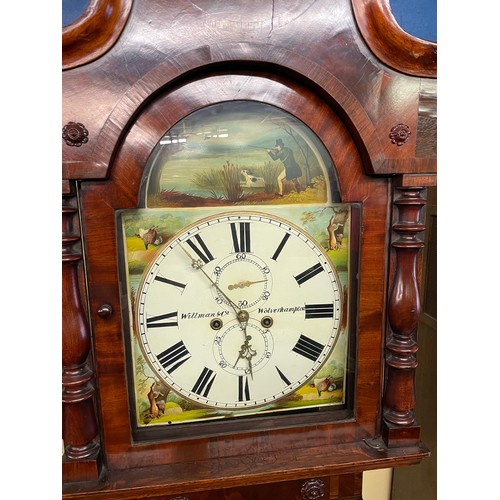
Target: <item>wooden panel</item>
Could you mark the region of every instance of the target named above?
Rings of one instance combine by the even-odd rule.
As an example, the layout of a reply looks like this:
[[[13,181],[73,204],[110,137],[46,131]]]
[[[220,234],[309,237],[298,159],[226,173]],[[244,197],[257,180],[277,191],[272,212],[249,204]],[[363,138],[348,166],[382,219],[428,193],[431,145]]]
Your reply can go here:
[[[426,80],[421,82],[418,115],[418,131],[416,149],[416,157],[437,158],[437,89],[435,80]]]
[[[135,492],[131,497],[117,497],[132,500],[138,500],[144,498],[151,500],[259,500],[276,498],[276,499],[299,500],[362,500],[362,473],[344,474],[337,476],[322,476],[284,482],[270,483],[251,486],[244,486],[237,488],[224,488],[208,491],[199,491],[195,492],[187,491],[179,493],[170,493],[166,489],[162,495],[145,496],[141,493]],[[86,495],[87,500],[94,497]],[[99,495],[94,498],[106,498]]]
[[[366,470],[416,464],[429,455],[428,451],[420,447],[396,448],[389,450],[364,443],[345,444],[304,449],[300,452],[294,450],[293,461],[290,453],[264,453],[234,456],[220,459],[214,458],[196,460],[189,463],[153,466],[109,471],[105,481],[84,483],[68,483],[63,486],[64,498],[74,500],[84,498],[91,499],[122,500],[153,497],[164,494],[177,495],[214,489],[220,489],[221,484],[228,488],[236,488],[274,482],[305,480],[315,477],[356,474]],[[349,491],[358,483],[355,483],[344,487]]]
[[[96,165],[105,165],[107,169],[94,172],[95,176],[109,176],[109,166],[117,141],[126,131],[135,113],[156,94],[178,84],[182,78],[207,77],[221,71],[234,73],[240,71],[267,72],[301,82],[324,98],[341,116],[353,137],[363,159],[365,171],[374,173],[419,172],[435,171],[435,161],[421,155],[414,157],[418,128],[419,81],[391,71],[374,58],[359,33],[353,18],[350,0],[343,0],[333,3],[323,0],[307,3],[271,2],[267,0],[234,3],[223,13],[216,2],[201,2],[199,7],[189,2],[136,2],[120,39],[96,62],[63,73],[63,124],[76,120],[84,124],[88,131],[88,143],[81,147],[63,147],[66,176],[73,178],[89,178],[88,164],[89,154]],[[394,147],[389,137],[392,128],[401,123],[407,125],[411,132],[408,143]]]

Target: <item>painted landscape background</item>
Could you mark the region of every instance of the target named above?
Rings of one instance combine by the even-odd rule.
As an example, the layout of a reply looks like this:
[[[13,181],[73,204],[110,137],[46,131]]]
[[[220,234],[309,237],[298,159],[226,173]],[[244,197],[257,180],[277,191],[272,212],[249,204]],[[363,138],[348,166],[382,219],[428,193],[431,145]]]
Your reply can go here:
[[[142,205],[149,207],[185,206],[218,206],[239,203],[249,204],[324,203],[330,199],[334,202],[340,201],[333,165],[324,146],[310,129],[293,116],[267,104],[247,101],[232,101],[204,108],[185,118],[168,131],[152,153],[146,170],[147,180],[142,195]],[[284,168],[282,161],[272,159],[266,150],[274,148],[279,138],[290,149],[303,174],[299,179],[300,193],[290,181],[284,187],[283,195],[293,194],[293,199],[285,199],[277,196],[277,177]],[[328,191],[331,184],[333,192]]]

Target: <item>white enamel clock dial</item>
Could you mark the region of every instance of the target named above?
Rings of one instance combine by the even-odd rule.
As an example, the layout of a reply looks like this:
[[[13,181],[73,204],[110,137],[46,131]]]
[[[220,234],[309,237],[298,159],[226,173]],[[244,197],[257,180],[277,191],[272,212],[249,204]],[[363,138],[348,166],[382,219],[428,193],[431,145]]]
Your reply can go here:
[[[340,331],[342,305],[339,280],[336,272],[324,251],[309,235],[293,224],[272,215],[250,212],[232,212],[203,219],[180,232],[163,247],[145,275],[137,293],[137,327],[139,342],[146,358],[157,376],[180,395],[199,404],[220,409],[242,409],[271,404],[300,388],[318,371],[331,354]]]

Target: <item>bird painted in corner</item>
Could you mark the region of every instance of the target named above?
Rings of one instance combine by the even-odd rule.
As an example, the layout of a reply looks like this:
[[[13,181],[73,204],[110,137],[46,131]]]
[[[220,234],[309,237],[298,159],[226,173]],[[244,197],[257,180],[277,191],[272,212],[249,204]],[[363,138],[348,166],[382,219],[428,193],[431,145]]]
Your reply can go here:
[[[316,377],[313,381],[313,384],[310,384],[311,387],[316,387],[316,388],[318,392],[318,396],[321,396],[321,393],[326,391],[331,392],[335,390],[337,386],[336,385],[333,381],[334,381],[334,377],[327,377],[318,379]]]
[[[163,239],[158,233],[158,227],[151,227],[149,230],[139,229],[139,233],[135,235],[143,240],[146,250],[147,250],[149,245],[158,245],[162,243]]]

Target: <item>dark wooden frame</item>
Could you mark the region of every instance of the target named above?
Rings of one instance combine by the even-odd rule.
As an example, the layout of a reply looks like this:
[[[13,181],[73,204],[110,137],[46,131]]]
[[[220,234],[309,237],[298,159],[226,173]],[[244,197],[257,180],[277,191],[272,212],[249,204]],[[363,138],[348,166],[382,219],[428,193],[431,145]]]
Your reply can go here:
[[[248,41],[240,43],[221,37],[221,43],[173,52],[169,58],[158,58],[131,78],[116,66],[129,49],[119,44],[105,51],[103,64],[85,66],[67,71],[62,93],[67,117],[63,155],[63,435],[67,451],[63,459],[64,498],[159,498],[163,495],[189,494],[192,499],[200,492],[320,477],[329,484],[343,484],[353,484],[352,495],[359,494],[359,474],[365,470],[418,463],[428,452],[420,442],[420,430],[413,416],[417,343],[414,335],[419,312],[420,255],[423,235],[422,210],[425,205],[425,187],[435,183],[435,88],[431,82],[410,76],[387,74],[374,57],[350,48],[354,66],[335,71],[328,61],[279,44]],[[149,154],[165,131],[190,112],[213,103],[235,98],[252,99],[279,106],[305,122],[322,139],[337,167],[342,201],[362,203],[362,230],[360,260],[358,363],[354,418],[340,422],[244,432],[182,441],[134,444],[131,440],[120,298],[116,260],[115,209],[137,207],[140,182]],[[152,8],[134,3],[138,20],[152,15],[169,17],[176,7]],[[102,105],[86,107],[72,97],[92,85]],[[405,89],[405,98],[392,101],[370,84],[374,76],[392,91]],[[115,85],[107,83],[106,67],[118,68]],[[329,42],[318,35],[315,43],[320,55]],[[354,18],[347,19],[353,41],[358,34]],[[129,28],[132,34],[140,27],[132,11]],[[372,69],[368,72],[358,65],[363,56]],[[376,98],[391,104],[385,108],[376,106]],[[332,45],[341,57],[343,45]],[[268,7],[263,0],[254,8]],[[296,460],[290,465],[290,450]],[[363,2],[353,1],[354,10]]]

